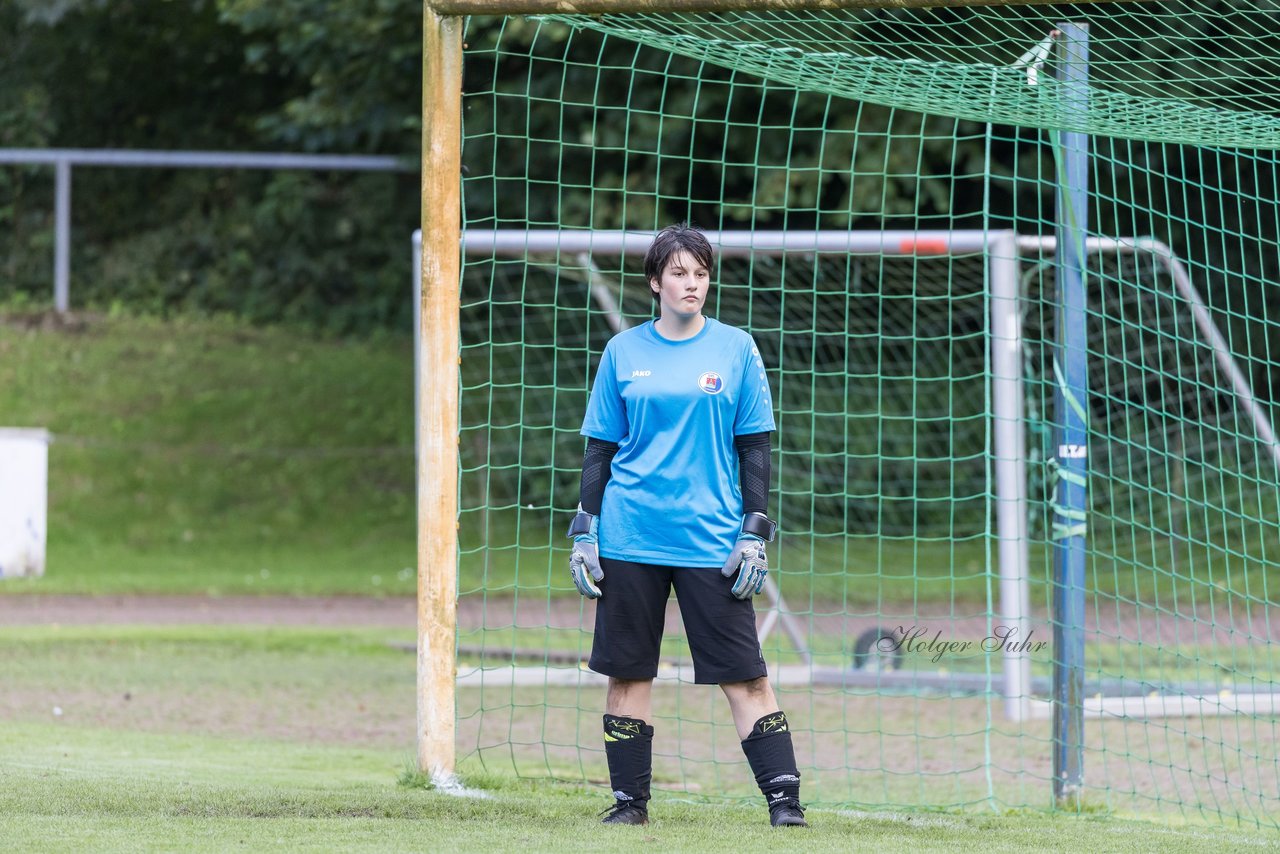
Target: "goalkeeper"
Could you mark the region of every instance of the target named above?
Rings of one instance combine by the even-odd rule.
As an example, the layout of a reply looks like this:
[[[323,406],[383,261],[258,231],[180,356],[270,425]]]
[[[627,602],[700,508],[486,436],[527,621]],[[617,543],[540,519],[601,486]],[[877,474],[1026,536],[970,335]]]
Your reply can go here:
[[[770,470],[771,398],[761,358],[749,334],[702,315],[715,255],[701,231],[679,224],[659,231],[645,257],[645,273],[658,308],[658,318],[615,336],[606,346],[594,383],[581,432],[588,438],[581,481],[580,506],[568,533],[574,540],[569,569],[578,591],[597,602],[590,668],[609,677],[603,724],[606,754],[615,801],[604,823],[641,825],[648,822],[653,735],[651,698],[670,590],[675,589],[693,658],[696,684],[718,684],[726,696],[745,755],[768,804],[773,826],[806,826],[799,798],[799,780],[789,726],[775,699],[757,636],[752,596],[761,591],[767,572],[765,546],[776,528],[766,515]]]

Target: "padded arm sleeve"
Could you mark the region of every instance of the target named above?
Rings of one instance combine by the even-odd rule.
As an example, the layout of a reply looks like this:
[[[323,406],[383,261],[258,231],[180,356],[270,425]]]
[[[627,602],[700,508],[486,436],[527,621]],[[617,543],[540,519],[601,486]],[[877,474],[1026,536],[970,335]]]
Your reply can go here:
[[[735,446],[738,455],[740,471],[740,483],[743,500],[743,514],[755,512],[767,515],[768,494],[771,475],[771,432],[739,435],[735,437]]]
[[[583,463],[580,490],[580,504],[583,511],[595,516],[600,515],[604,488],[611,475],[611,463],[619,448],[619,444],[589,437]]]

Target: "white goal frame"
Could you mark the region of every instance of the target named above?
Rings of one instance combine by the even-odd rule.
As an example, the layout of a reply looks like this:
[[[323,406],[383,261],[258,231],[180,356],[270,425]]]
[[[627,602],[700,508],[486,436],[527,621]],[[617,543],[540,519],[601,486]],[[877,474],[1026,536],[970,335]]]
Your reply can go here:
[[[810,252],[900,257],[984,254],[987,262],[991,340],[991,386],[994,416],[993,443],[1000,587],[999,624],[1017,629],[1016,637],[1027,637],[1029,625],[1029,558],[1027,534],[1028,516],[1023,419],[1022,344],[1019,305],[1019,244],[1013,231],[936,231],[856,232],[706,231],[707,240],[724,256],[775,255]],[[652,233],[574,230],[468,230],[463,237],[463,254],[510,257],[560,252],[590,268],[591,254],[643,256],[653,237]],[[832,684],[850,687],[937,687],[991,691],[987,675],[941,675],[933,679],[916,674],[881,671],[866,673],[838,667],[811,666],[807,641],[772,581],[765,593],[770,606],[760,627],[762,636],[780,624],[807,663],[781,669],[773,678],[780,684]],[[1029,716],[1030,660],[1025,651],[1003,651],[1001,692],[1008,718],[1021,721]],[[609,289],[593,277],[592,294],[616,332],[626,324]],[[420,304],[421,231],[413,233],[415,308]]]

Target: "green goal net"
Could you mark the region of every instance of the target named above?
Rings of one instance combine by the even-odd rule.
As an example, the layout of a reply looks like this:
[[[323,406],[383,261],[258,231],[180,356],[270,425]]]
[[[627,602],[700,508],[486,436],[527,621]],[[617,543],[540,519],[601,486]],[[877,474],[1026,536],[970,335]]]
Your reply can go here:
[[[796,739],[806,802],[867,808],[1048,808],[1054,804],[1057,683],[1064,666],[1083,668],[1081,801],[1089,809],[1277,825],[1280,659],[1270,642],[1280,544],[1280,454],[1272,428],[1276,281],[1280,273],[1280,46],[1273,36],[1280,8],[1257,2],[1178,2],[861,11],[477,18],[468,22],[465,55],[457,724],[461,763],[604,786],[603,680],[587,670],[593,611],[568,580],[566,526],[577,499],[582,416],[601,351],[610,336],[653,315],[640,267],[649,234],[682,219],[709,230],[720,249],[708,314],[752,332],[766,364],[777,416],[771,509],[781,525],[770,590],[757,601],[766,658]],[[655,695],[655,788],[687,798],[757,799],[721,693],[692,683],[687,646],[673,605]],[[1087,228],[1079,231],[1087,393],[1076,397],[1064,378],[1063,293],[1070,286],[1060,242],[1068,131],[1087,134]],[[1064,508],[1062,439],[1062,398],[1089,431],[1085,503]],[[1083,620],[1060,620],[1055,565],[1068,541],[1084,548]],[[1055,31],[1064,22],[1088,25],[1088,87],[1071,90]],[[1083,659],[1055,643],[1055,628],[1083,639]],[[996,639],[1013,624],[1024,649]]]

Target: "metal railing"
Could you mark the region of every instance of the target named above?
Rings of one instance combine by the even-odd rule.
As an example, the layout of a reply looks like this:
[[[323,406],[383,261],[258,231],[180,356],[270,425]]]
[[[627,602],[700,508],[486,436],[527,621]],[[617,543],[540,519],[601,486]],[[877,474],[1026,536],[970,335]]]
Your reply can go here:
[[[67,312],[70,303],[71,189],[71,171],[73,166],[152,168],[196,168],[274,170],[417,172],[419,163],[392,156],[331,155],[278,153],[97,149],[0,149],[0,164],[54,165],[55,169],[54,307],[58,313]]]

